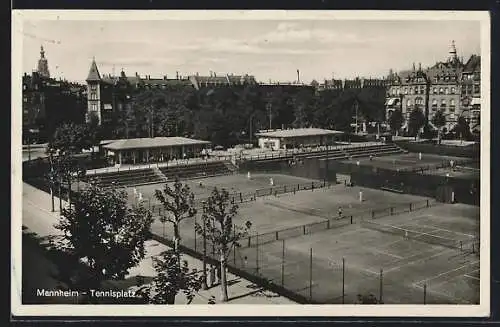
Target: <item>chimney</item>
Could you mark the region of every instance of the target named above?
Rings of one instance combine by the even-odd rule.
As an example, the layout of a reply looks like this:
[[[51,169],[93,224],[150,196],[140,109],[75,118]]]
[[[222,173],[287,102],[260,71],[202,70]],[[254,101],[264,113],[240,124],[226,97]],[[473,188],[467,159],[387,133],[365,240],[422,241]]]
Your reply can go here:
[[[139,77],[139,76],[137,72],[135,72],[135,75],[138,79]]]
[[[176,78],[178,81],[179,77],[179,73],[180,72],[176,71]]]
[[[214,77],[216,77],[216,73],[214,71],[213,76]]]
[[[298,68],[297,71],[297,83],[300,83],[300,73]]]

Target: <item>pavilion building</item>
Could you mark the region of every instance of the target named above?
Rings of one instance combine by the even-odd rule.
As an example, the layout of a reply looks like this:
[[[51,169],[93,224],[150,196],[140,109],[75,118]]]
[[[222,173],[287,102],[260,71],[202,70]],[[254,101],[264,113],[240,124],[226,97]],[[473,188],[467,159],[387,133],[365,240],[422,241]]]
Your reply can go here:
[[[280,149],[286,149],[304,147],[318,146],[333,145],[340,135],[344,134],[343,132],[339,131],[314,128],[299,128],[297,129],[278,130],[268,131],[262,131],[255,134],[258,138],[258,143],[260,148],[277,150]]]
[[[107,157],[111,158],[112,164],[118,165],[127,164],[133,164],[154,163],[167,161],[175,159],[187,159],[201,156],[207,149],[210,145],[209,141],[198,140],[180,137],[156,137],[152,138],[139,138],[101,141],[101,148]]]

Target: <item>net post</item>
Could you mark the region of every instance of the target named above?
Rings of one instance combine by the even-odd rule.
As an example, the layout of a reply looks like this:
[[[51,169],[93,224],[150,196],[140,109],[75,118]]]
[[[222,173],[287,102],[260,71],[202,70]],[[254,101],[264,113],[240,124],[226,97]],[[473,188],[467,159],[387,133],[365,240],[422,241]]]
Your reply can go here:
[[[409,207],[410,213],[412,210],[412,202],[411,204],[410,202]]]
[[[256,274],[259,275],[259,249],[258,234],[256,234]]]
[[[282,243],[282,254],[281,271],[281,282],[282,288],[284,285],[284,276],[285,258],[285,241],[283,238]]]
[[[310,248],[310,262],[309,281],[309,296],[311,302],[312,300],[312,270],[313,254],[313,250],[314,249]]]
[[[423,303],[425,306],[426,302],[427,288],[427,285],[424,281],[423,291],[424,289],[424,296]]]
[[[343,256],[342,261],[342,304],[346,303],[345,302],[345,259]]]
[[[275,239],[278,240],[279,240],[278,231],[276,231],[275,234]]]
[[[379,295],[379,303],[383,304],[383,270],[381,267],[380,272],[380,278]]]
[[[427,198],[426,203],[427,209],[429,206],[429,201]]]
[[[328,219],[327,222],[327,229],[330,229],[330,219]]]
[[[303,235],[307,234],[306,233],[306,225],[303,225]]]
[[[353,217],[351,214],[350,219],[350,223],[353,224]]]

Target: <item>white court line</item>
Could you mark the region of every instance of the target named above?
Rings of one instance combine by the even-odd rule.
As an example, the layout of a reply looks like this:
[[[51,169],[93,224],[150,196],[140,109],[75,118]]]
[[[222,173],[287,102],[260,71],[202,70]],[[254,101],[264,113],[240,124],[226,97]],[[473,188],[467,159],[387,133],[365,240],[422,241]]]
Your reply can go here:
[[[451,296],[453,295],[448,294],[438,291],[431,289],[430,290],[428,286],[426,290],[428,294],[429,293],[432,293],[437,294],[450,299],[455,303],[460,303],[471,304],[471,302],[459,297]],[[415,287],[423,290],[423,286],[416,285],[412,285]]]
[[[445,275],[449,274],[453,272],[478,263],[481,262],[478,260],[473,262],[472,262],[459,267],[445,272],[441,273],[430,278],[419,281],[414,283],[415,284],[419,284],[433,280]],[[454,278],[449,278],[451,279],[447,279],[446,282],[452,279]]]
[[[432,258],[444,255],[449,252],[455,251],[450,249],[449,250],[441,251],[438,252],[430,256],[419,259],[412,261],[409,262],[402,265],[391,268],[386,271],[386,272],[390,272],[396,270],[397,270],[406,266],[412,265],[419,262],[424,261],[426,261]],[[430,252],[435,252],[433,251],[427,251]],[[414,255],[415,256],[418,254]]]
[[[458,232],[442,228],[436,227],[437,226],[427,225],[422,225],[418,224],[420,225],[414,225],[417,226],[421,226],[427,228],[432,228],[436,230],[434,231],[444,231],[459,235],[462,235],[470,237],[475,237],[474,235],[465,233]]]
[[[462,276],[472,279],[480,281],[478,280],[481,280],[477,277],[468,275],[469,274],[465,274]]]
[[[366,249],[371,252],[374,252],[382,254],[393,257],[399,259],[403,259],[403,257],[387,252],[388,251],[379,250],[376,248],[362,247],[365,249]]]

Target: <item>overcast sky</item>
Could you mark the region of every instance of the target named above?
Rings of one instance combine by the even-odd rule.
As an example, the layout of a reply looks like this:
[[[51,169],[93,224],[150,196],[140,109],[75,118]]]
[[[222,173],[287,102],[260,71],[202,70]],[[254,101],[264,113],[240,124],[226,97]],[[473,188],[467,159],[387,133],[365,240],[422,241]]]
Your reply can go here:
[[[356,76],[379,77],[386,75],[391,68],[397,71],[411,68],[412,63],[421,63],[424,67],[446,59],[451,41],[455,40],[458,54],[466,59],[472,54],[480,54],[480,23],[472,21],[360,21],[316,20],[258,21],[254,20],[160,21],[53,21],[25,21],[23,28],[23,71],[30,72],[36,68],[41,44],[45,49],[51,75],[56,78],[63,77],[69,80],[83,81],[87,76],[91,61],[94,55],[101,73],[117,73],[123,68],[128,75],[136,73],[160,77],[166,74],[173,78],[177,70],[183,75],[193,74],[208,75],[210,70],[218,73],[249,74],[264,82],[271,80],[290,81],[297,79],[296,70],[300,69],[301,81],[308,83],[313,79],[320,81],[326,78],[351,78]]]

